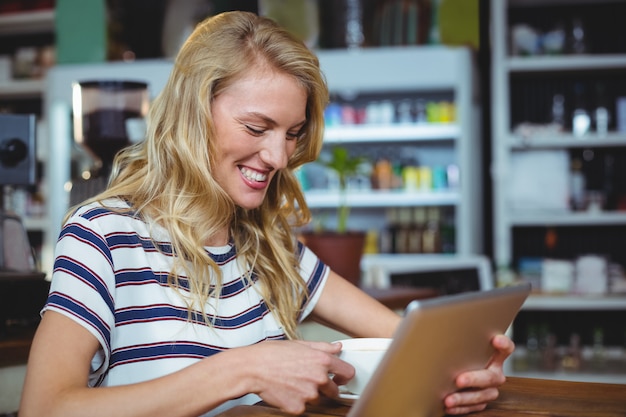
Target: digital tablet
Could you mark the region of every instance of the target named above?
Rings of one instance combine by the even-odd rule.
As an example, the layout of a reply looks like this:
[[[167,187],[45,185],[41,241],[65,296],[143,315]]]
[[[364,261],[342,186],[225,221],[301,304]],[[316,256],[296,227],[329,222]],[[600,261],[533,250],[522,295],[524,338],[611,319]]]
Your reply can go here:
[[[494,351],[490,340],[496,335],[505,333],[517,314],[530,292],[530,284],[518,285],[487,290],[461,293],[411,302],[388,350],[360,397],[355,400],[346,417],[431,417],[444,415],[443,400],[445,396],[456,390],[454,380],[461,372],[485,368]]]

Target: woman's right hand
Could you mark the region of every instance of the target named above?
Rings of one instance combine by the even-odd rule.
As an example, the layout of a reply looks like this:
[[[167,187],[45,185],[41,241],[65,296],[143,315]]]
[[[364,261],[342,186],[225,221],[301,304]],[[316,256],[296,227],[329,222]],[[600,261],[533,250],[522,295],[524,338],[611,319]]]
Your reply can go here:
[[[320,394],[329,397],[336,397],[338,393],[338,385],[344,384],[354,376],[355,370],[351,365],[339,359],[336,355],[341,349],[341,343],[335,343],[296,341],[269,341],[241,349],[251,349],[252,363],[248,363],[255,375],[252,381],[253,385],[251,391],[257,394],[266,402],[286,412],[294,414],[300,414],[304,412],[307,403],[313,402],[319,398]]]

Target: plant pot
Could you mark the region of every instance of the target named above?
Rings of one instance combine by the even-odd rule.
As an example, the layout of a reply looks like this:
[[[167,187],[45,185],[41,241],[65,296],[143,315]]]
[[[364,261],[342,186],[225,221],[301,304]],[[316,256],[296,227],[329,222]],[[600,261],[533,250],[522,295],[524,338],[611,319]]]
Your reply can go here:
[[[365,232],[353,231],[339,234],[331,231],[324,232],[306,232],[301,235],[301,239],[306,246],[310,249],[327,265],[338,274],[356,286],[359,286],[361,275],[360,261],[362,257],[365,240]]]

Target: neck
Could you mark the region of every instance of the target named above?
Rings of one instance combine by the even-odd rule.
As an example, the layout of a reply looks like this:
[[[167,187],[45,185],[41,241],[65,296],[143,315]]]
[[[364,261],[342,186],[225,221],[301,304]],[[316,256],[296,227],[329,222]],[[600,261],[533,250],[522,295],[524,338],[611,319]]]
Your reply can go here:
[[[208,238],[204,241],[205,246],[217,247],[226,246],[229,242],[229,232],[228,228],[223,228],[225,229],[221,230]]]

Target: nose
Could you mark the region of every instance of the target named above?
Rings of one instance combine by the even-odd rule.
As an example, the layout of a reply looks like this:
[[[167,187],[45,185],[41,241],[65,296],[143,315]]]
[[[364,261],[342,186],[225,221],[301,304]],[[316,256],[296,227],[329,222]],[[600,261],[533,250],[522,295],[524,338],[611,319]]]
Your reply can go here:
[[[290,153],[289,151],[291,142],[287,140],[285,134],[282,134],[275,132],[265,138],[261,149],[259,155],[263,162],[270,167],[277,170],[285,168],[287,165]]]

